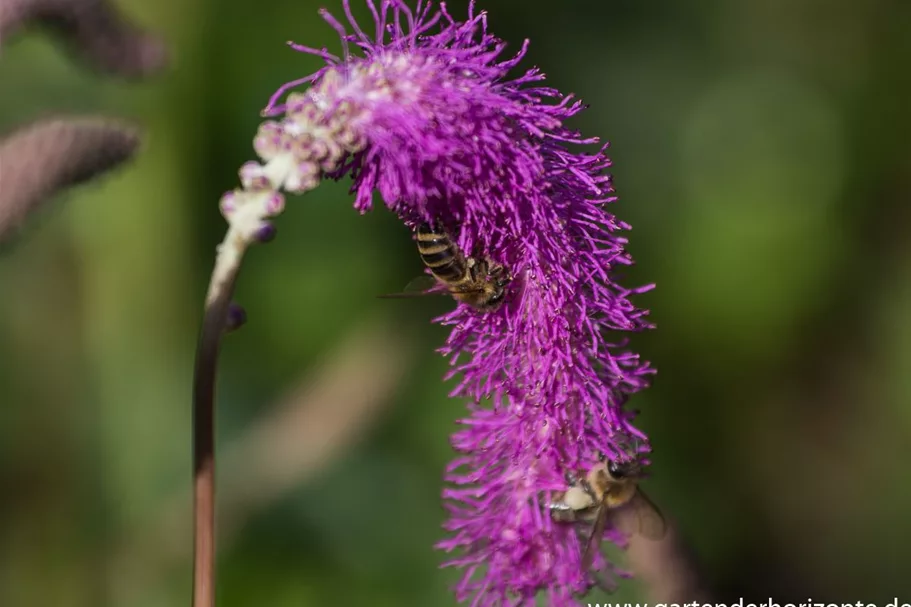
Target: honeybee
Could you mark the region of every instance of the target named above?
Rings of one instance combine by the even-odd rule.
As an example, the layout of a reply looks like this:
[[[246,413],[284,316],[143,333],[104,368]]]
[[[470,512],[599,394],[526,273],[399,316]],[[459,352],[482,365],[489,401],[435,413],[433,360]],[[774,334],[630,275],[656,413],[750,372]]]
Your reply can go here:
[[[448,293],[457,301],[467,304],[480,311],[492,311],[499,307],[506,294],[506,288],[512,279],[505,267],[484,258],[477,258],[463,254],[444,230],[432,228],[429,224],[420,224],[416,230],[416,240],[418,251],[425,266],[429,269],[433,276],[424,276],[409,284],[409,289],[423,289],[410,292],[380,296],[388,298],[418,296],[439,293]],[[430,280],[430,285],[425,285],[426,280]]]
[[[653,503],[639,487],[641,467],[638,461],[621,462],[607,459],[601,456],[602,463],[593,467],[582,479],[571,473],[567,475],[568,489],[548,506],[553,520],[560,523],[591,524],[591,531],[586,541],[582,559],[582,570],[587,571],[591,568],[595,554],[600,546],[608,521],[615,528],[628,535],[638,534],[650,540],[659,540],[664,537],[667,527],[664,517]]]

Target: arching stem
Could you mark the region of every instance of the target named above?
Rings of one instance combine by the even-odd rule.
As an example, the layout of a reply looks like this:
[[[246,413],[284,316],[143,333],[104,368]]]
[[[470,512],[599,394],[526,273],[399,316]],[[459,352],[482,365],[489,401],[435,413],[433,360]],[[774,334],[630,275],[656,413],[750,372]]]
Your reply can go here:
[[[215,387],[217,363],[221,338],[227,326],[228,312],[241,262],[250,241],[232,226],[219,247],[206,301],[203,322],[197,350],[194,374],[193,421],[194,502],[194,544],[193,607],[215,607]]]

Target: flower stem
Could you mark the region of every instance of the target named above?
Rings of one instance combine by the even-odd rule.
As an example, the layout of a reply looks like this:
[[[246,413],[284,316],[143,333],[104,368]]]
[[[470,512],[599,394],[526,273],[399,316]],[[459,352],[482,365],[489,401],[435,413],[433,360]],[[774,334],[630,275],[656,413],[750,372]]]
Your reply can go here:
[[[240,265],[249,242],[241,233],[232,226],[219,247],[206,301],[203,322],[197,350],[194,378],[193,429],[194,486],[194,550],[193,607],[215,607],[215,380],[220,342],[226,327],[227,315]]]

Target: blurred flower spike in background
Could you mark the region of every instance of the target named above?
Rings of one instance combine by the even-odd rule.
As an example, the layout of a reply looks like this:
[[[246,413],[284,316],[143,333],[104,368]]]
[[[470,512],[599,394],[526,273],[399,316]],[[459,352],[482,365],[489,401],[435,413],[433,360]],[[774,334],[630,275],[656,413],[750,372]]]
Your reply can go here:
[[[600,452],[619,460],[633,457],[628,444],[648,452],[648,438],[632,425],[633,413],[623,409],[629,395],[645,387],[652,371],[614,332],[636,332],[652,326],[628,298],[652,287],[624,288],[614,282],[616,267],[631,264],[621,232],[630,228],[606,210],[615,200],[604,147],[562,124],[585,108],[571,96],[540,85],[545,76],[535,68],[511,74],[523,58],[527,43],[516,53],[505,53],[507,44],[487,32],[488,15],[471,4],[466,21],[455,20],[444,4],[422,0],[411,6],[399,0],[367,1],[375,21],[366,28],[356,22],[348,0],[343,0],[347,26],[324,10],[323,17],[342,37],[342,56],[295,44],[292,48],[324,58],[327,66],[311,75],[286,84],[272,97],[263,115],[282,118],[263,123],[253,144],[263,163],[248,162],[240,171],[242,188],[226,194],[220,205],[235,234],[252,243],[284,205],[281,191],[301,193],[314,189],[322,178],[353,177],[354,207],[364,213],[372,207],[373,192],[412,229],[423,221],[444,227],[463,252],[504,265],[513,277],[503,306],[484,313],[464,304],[436,321],[453,328],[441,352],[449,357],[458,383],[451,396],[470,398],[470,413],[452,439],[459,456],[447,474],[453,486],[444,492],[450,517],[444,526],[452,534],[438,546],[455,554],[448,564],[465,568],[456,596],[475,605],[532,605],[538,592],[545,591],[551,605],[570,605],[598,579],[607,584],[624,573],[598,556],[595,573],[581,571],[581,546],[574,529],[551,522],[546,505],[554,493],[566,488],[565,472],[594,466]],[[288,92],[309,83],[307,92]]]

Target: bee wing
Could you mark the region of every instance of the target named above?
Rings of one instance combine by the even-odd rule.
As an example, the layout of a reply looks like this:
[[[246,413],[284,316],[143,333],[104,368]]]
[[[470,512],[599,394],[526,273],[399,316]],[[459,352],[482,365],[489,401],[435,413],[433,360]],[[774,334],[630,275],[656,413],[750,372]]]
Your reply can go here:
[[[638,511],[632,501],[636,499],[635,495],[630,501],[623,505],[612,509],[610,517],[612,526],[627,536],[631,536],[640,533],[640,521]]]
[[[612,510],[611,524],[627,536],[638,534],[650,540],[660,540],[666,533],[666,523],[663,516],[655,505],[641,490],[637,490],[630,500],[622,506]]]
[[[434,277],[425,274],[416,278],[410,282],[406,286],[403,292],[391,294],[379,295],[378,298],[410,298],[431,295],[447,294],[447,292],[438,282]]]
[[[590,534],[587,539],[581,562],[583,572],[587,572],[591,567],[593,563],[595,554],[600,547],[605,531],[610,511],[603,503],[599,508]]]
[[[647,539],[655,541],[662,539],[667,531],[667,525],[663,516],[658,508],[641,489],[636,492],[631,501],[630,505],[630,509],[636,511],[638,516],[640,534]]]

